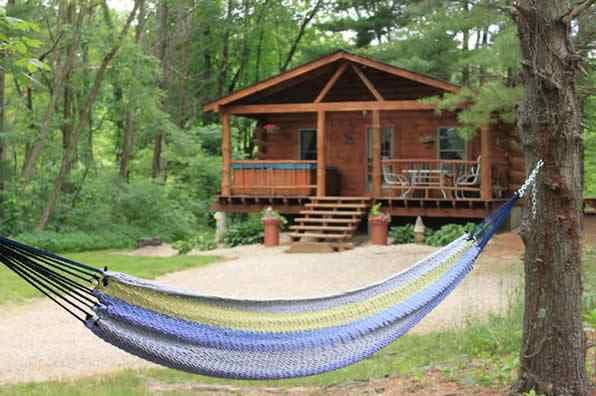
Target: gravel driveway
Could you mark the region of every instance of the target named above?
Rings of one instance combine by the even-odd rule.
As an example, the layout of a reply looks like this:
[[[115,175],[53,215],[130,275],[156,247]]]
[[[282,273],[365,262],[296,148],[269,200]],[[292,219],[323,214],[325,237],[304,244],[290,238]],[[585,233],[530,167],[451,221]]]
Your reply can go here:
[[[318,296],[348,290],[379,281],[403,269],[432,252],[434,248],[417,245],[395,245],[386,247],[364,246],[340,253],[324,254],[285,254],[285,247],[275,248],[251,246],[213,251],[207,254],[224,256],[226,260],[201,268],[188,270],[163,276],[159,281],[174,286],[222,296],[262,298],[294,298]],[[122,369],[150,367],[154,365],[122,352],[98,339],[48,300],[39,300],[28,305],[16,307],[2,307],[0,322],[0,384],[71,378],[111,372]],[[496,237],[480,260],[476,269],[453,294],[415,328],[415,332],[426,332],[463,323],[466,319],[502,309],[509,300],[508,296],[520,279],[517,274],[521,243],[516,235],[507,234]],[[109,256],[106,263],[109,267]]]

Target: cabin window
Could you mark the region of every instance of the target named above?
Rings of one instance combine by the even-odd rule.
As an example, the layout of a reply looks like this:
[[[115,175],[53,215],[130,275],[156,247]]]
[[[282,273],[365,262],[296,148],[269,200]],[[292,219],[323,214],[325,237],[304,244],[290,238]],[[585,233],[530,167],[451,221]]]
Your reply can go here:
[[[465,141],[458,133],[457,128],[449,127],[443,127],[438,129],[438,151],[439,159],[450,160],[464,160],[466,156],[465,153]]]
[[[317,160],[317,142],[316,129],[312,128],[307,129],[300,129],[299,132],[300,160]]]
[[[381,134],[382,138],[381,143],[381,158],[388,159],[393,158],[393,148],[392,150],[393,142],[393,128],[389,127],[381,127]],[[367,128],[368,150],[368,159],[372,161],[372,128]]]

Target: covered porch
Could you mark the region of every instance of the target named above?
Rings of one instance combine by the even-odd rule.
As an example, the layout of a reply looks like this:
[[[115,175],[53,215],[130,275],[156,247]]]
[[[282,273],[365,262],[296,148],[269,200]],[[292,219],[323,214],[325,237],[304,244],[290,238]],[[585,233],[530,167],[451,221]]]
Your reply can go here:
[[[238,196],[253,197],[286,197],[361,196],[410,200],[484,201],[503,198],[508,194],[507,163],[491,158],[489,128],[482,128],[479,135],[480,145],[479,155],[474,159],[400,158],[384,155],[381,123],[373,124],[369,129],[371,135],[368,139],[370,147],[368,158],[344,151],[329,139],[326,120],[327,112],[315,112],[317,121],[315,151],[311,156],[315,159],[304,160],[292,158],[274,159],[231,160],[231,129],[229,125],[229,116],[222,116],[224,136],[221,196],[226,197]],[[342,168],[336,158],[346,156],[353,169]],[[360,184],[360,188],[352,187],[353,193],[345,194],[347,183],[354,185]],[[380,119],[380,111],[372,110],[372,119]],[[362,172],[354,171],[360,167]],[[336,159],[329,162],[329,157]]]

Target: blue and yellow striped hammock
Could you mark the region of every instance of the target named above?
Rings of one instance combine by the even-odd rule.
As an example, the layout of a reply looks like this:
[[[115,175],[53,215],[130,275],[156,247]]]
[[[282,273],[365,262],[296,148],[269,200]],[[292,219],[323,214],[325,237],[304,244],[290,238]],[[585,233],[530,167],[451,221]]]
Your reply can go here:
[[[407,269],[383,281],[360,289],[325,297],[296,300],[243,300],[188,293],[119,273],[97,269],[0,237],[0,261],[83,322],[90,331],[107,342],[141,358],[175,369],[211,376],[242,379],[277,379],[313,375],[340,368],[367,358],[404,334],[419,322],[451,292],[472,269],[479,254],[507,217],[518,200],[533,182],[541,162],[524,186],[479,225],[474,232],[463,236]]]

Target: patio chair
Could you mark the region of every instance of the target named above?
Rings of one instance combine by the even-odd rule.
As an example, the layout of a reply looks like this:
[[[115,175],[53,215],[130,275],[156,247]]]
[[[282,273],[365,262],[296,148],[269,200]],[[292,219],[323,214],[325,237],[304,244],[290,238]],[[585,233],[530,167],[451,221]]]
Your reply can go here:
[[[479,156],[476,161],[476,165],[471,167],[468,174],[466,173],[457,177],[454,182],[455,191],[455,195],[457,199],[462,199],[466,198],[464,190],[459,190],[459,188],[463,188],[480,187],[480,176],[481,156]]]
[[[412,188],[407,177],[403,176],[403,175],[391,172],[391,168],[387,165],[383,165],[383,174],[384,184],[391,188],[399,188],[401,192],[399,198],[406,198]]]

